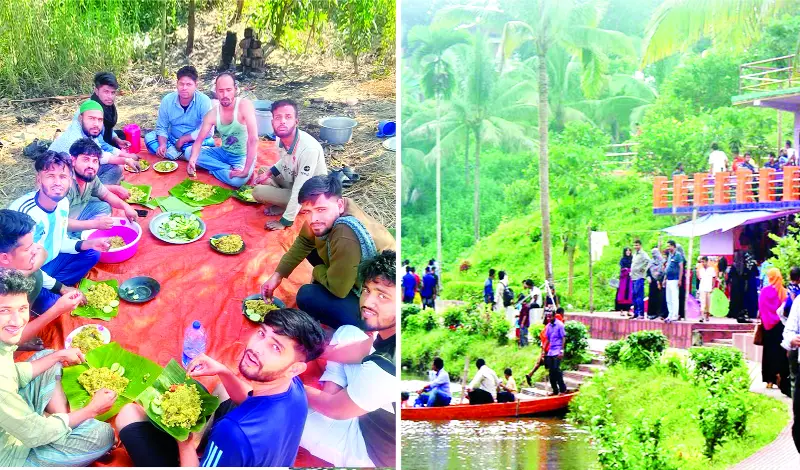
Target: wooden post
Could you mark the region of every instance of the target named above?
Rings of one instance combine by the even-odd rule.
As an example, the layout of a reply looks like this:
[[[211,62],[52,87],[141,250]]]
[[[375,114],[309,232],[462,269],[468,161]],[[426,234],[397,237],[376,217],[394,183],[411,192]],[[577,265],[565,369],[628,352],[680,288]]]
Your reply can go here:
[[[782,115],[781,110],[777,109],[777,152],[779,153],[781,148],[783,147],[782,140]],[[791,72],[790,75],[791,77]]]
[[[593,313],[594,309],[593,300],[593,266],[592,253],[593,255],[592,246],[592,234],[591,223],[587,228],[588,233],[589,261],[589,312]]]
[[[166,64],[165,60],[166,52],[167,26],[167,16],[168,2],[163,2],[162,25],[162,37],[161,48],[160,55],[161,53],[160,70],[162,76],[166,76]]]

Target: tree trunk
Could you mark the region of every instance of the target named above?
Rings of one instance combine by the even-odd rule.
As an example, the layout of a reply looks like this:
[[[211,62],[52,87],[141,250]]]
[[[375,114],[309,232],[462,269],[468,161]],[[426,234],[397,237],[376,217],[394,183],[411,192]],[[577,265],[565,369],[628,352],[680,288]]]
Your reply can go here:
[[[244,0],[237,0],[237,5],[236,12],[231,22],[231,24],[238,22],[241,18],[243,10],[244,2]]]
[[[553,280],[549,202],[549,171],[548,148],[548,81],[546,55],[547,51],[546,45],[540,44],[538,53],[539,57],[538,63],[539,79],[539,172],[540,194],[540,207],[542,223],[542,247],[546,279],[552,284]]]
[[[440,144],[441,134],[440,129],[441,125],[440,108],[440,100],[438,92],[436,98],[437,121],[436,130],[436,145],[437,149],[436,166],[436,225],[437,247],[437,259],[440,264],[440,269],[437,274],[441,280],[443,270],[442,267],[443,262],[442,255],[442,226],[441,203],[441,149]]]
[[[187,39],[186,54],[187,56],[191,54],[193,50],[194,37],[195,31],[195,0],[189,0],[188,15],[187,27],[188,29]]]
[[[166,76],[166,50],[167,28],[167,15],[168,3],[164,1],[163,5],[162,22],[162,38],[160,56],[160,70],[162,76]]]
[[[470,135],[468,127],[465,132],[465,187],[469,184],[469,155]]]
[[[474,239],[476,243],[480,238],[480,173],[479,169],[480,165],[481,137],[479,124],[474,132],[476,136],[475,165],[474,176],[474,211],[473,215],[474,227]]]
[[[567,249],[568,261],[568,295],[570,299],[573,294],[573,287],[574,267],[574,263],[576,248],[572,245],[568,245]]]

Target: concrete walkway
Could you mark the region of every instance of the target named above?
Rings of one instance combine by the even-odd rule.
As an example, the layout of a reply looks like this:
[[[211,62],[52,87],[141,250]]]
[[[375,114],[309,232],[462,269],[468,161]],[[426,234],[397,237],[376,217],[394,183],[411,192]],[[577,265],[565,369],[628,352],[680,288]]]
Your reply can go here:
[[[746,459],[731,467],[731,470],[793,470],[800,469],[800,455],[794,445],[791,432],[792,416],[791,417],[792,400],[785,396],[777,389],[767,389],[765,385],[761,380],[761,367],[759,363],[748,362],[752,382],[751,391],[775,398],[787,404],[789,408],[790,421],[773,442],[767,445]]]

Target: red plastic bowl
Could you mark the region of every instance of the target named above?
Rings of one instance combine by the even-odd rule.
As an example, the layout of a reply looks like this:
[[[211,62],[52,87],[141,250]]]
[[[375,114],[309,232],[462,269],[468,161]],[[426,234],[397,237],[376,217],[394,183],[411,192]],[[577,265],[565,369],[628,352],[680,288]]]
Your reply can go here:
[[[135,255],[142,233],[141,227],[135,222],[130,222],[126,219],[122,218],[114,218],[115,222],[111,229],[103,230],[89,230],[82,232],[81,237],[83,240],[90,239],[105,238],[115,236],[121,236],[126,243],[124,247],[106,252],[101,253],[100,260],[101,263],[120,263],[129,259]]]

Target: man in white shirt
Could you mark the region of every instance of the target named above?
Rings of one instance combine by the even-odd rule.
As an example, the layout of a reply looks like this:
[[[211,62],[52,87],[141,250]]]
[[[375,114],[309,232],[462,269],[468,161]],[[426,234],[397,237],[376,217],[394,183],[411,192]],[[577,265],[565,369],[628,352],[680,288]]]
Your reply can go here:
[[[701,265],[698,269],[699,286],[698,290],[703,318],[700,319],[700,322],[709,321],[710,315],[711,297],[711,293],[713,290],[713,281],[717,276],[716,270],[713,266],[709,265],[709,261],[707,256],[703,256],[701,259]]]
[[[272,104],[272,123],[275,133],[280,160],[270,168],[262,167],[252,176],[252,183],[255,187],[252,194],[257,201],[267,206],[265,214],[275,216],[281,215],[281,220],[268,222],[264,228],[271,230],[282,230],[293,225],[299,211],[298,194],[304,183],[312,177],[327,174],[324,151],[316,139],[298,128],[298,108],[296,103],[290,100],[279,100]]]
[[[36,224],[33,230],[33,242],[42,246],[47,251],[47,257],[41,269],[43,277],[43,288],[34,305],[34,310],[41,313],[50,309],[58,299],[59,295],[64,295],[70,292],[69,286],[74,286],[89,272],[99,260],[100,252],[110,248],[107,238],[80,240],[70,238],[67,232],[69,209],[69,201],[66,197],[71,186],[73,178],[72,165],[69,155],[48,150],[35,161],[36,179],[39,190],[31,192],[12,202],[9,209],[28,214]]]
[[[786,154],[789,162],[797,162],[797,153],[792,144],[792,140],[787,140],[785,143]]]
[[[712,152],[710,154],[709,159],[710,171],[712,175],[721,172],[725,172],[728,166],[728,159],[725,153],[721,149],[720,151],[718,145],[716,142],[711,145]]]
[[[377,333],[375,340],[354,326],[346,325],[337,329],[326,352],[322,357],[328,361],[320,382],[324,384],[322,390],[305,385],[309,406],[312,410],[307,417],[300,445],[314,455],[327,461],[338,467],[394,467],[396,444],[396,406],[399,384],[395,374],[396,290],[396,263],[394,251],[386,250],[359,264],[359,277],[363,285],[360,301],[361,314],[366,330]]]
[[[467,388],[470,404],[471,405],[487,404],[495,402],[499,380],[495,372],[485,364],[484,359],[480,358],[476,362],[477,372]]]

